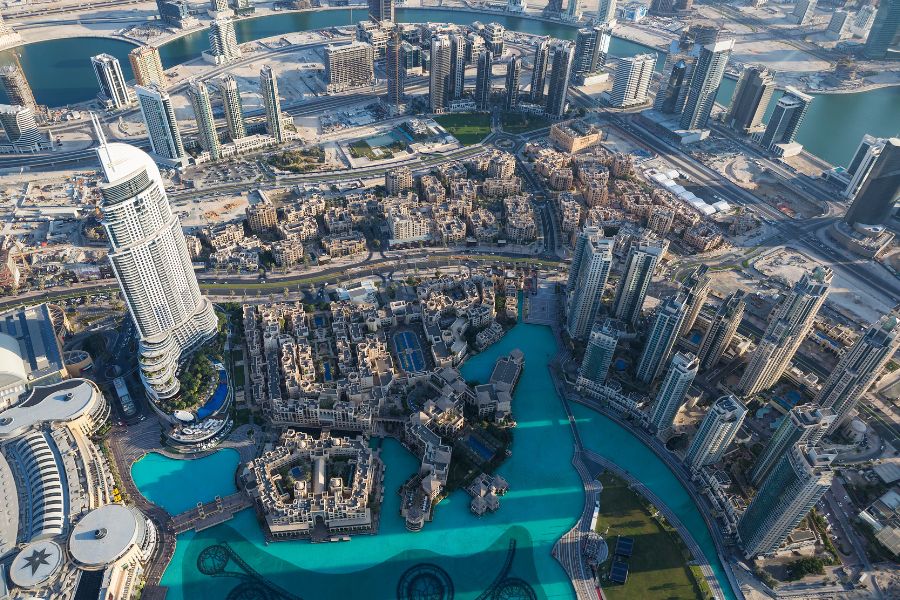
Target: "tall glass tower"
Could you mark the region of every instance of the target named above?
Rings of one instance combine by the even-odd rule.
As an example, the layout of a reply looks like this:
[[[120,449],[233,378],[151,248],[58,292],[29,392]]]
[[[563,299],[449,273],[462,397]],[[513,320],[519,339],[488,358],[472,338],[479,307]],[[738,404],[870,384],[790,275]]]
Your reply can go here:
[[[179,393],[180,384],[176,374],[179,359],[216,334],[217,319],[210,301],[201,295],[179,220],[171,209],[159,170],[149,155],[134,146],[121,143],[107,143],[95,117],[95,127],[100,138],[97,154],[102,169],[104,182],[100,186],[103,222],[110,244],[109,259],[139,336],[139,367],[148,398],[155,401],[173,398]]]

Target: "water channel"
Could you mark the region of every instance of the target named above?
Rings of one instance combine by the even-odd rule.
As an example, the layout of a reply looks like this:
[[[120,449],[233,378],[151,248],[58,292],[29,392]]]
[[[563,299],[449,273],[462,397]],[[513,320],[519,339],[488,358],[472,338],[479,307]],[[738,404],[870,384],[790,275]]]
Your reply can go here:
[[[817,94],[797,138],[812,153],[834,164],[846,164],[864,133],[880,136],[892,136],[900,133],[900,86],[850,94]],[[76,38],[33,43],[0,53],[0,65],[12,62],[14,51],[18,54],[38,101],[53,107],[79,103],[93,98],[98,90],[89,60],[90,56],[106,52],[119,58],[126,78],[132,77],[127,55],[132,46],[124,41],[107,38]],[[278,13],[256,18],[241,20],[236,23],[237,40],[242,43],[292,32],[352,24],[366,17],[363,10],[325,10],[296,13]],[[570,39],[575,37],[575,28],[568,25],[498,14],[436,9],[397,9],[397,20],[403,22],[446,22],[468,24],[475,20],[498,22],[511,30]],[[199,30],[165,44],[160,48],[163,65],[168,68],[196,58],[208,47],[207,31]],[[611,47],[613,56],[627,56],[649,51],[649,47],[615,37]],[[718,96],[720,103],[728,104],[734,87],[734,80],[725,80]]]
[[[510,457],[498,471],[511,484],[498,512],[478,518],[469,513],[469,496],[457,491],[437,507],[435,520],[418,533],[406,532],[399,510],[398,486],[417,468],[417,460],[394,440],[383,440],[381,454],[387,466],[380,532],[375,536],[356,536],[350,541],[315,545],[302,541],[265,543],[253,510],[244,511],[230,522],[199,533],[187,533],[179,536],[174,558],[161,583],[170,587],[168,599],[179,600],[201,597],[225,599],[238,585],[273,583],[297,598],[359,597],[365,585],[365,598],[388,599],[407,598],[400,590],[414,591],[425,584],[452,591],[454,599],[473,599],[489,588],[504,592],[504,597],[528,597],[520,593],[531,591],[539,598],[572,598],[575,594],[562,568],[550,554],[555,541],[576,522],[585,502],[581,482],[571,463],[573,442],[569,426],[546,366],[556,351],[552,333],[547,327],[519,324],[494,346],[469,360],[461,371],[467,380],[486,381],[497,357],[519,347],[526,354],[526,366],[514,397],[513,412],[518,422]],[[635,437],[603,416],[584,408],[576,408],[579,429],[586,446],[634,474],[665,501],[692,533],[713,566],[724,590],[729,588],[709,533],[690,497],[667,467]],[[137,486],[162,506],[189,506],[210,496],[190,483],[197,477],[210,477],[208,466],[199,461],[176,461],[151,454],[131,470]],[[226,464],[216,475],[215,488],[233,491],[232,472]],[[515,539],[515,552],[510,554],[510,541]]]

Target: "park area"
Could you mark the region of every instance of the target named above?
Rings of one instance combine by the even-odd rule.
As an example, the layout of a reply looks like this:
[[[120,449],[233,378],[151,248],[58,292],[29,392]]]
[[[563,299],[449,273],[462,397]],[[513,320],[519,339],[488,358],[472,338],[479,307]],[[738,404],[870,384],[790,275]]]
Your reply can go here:
[[[596,530],[605,538],[610,549],[616,549],[618,538],[630,538],[634,543],[627,557],[618,557],[613,550],[609,559],[599,567],[601,575],[601,585],[608,600],[641,600],[649,598],[664,598],[668,600],[691,600],[711,597],[709,590],[699,568],[695,567],[697,578],[692,572],[690,553],[678,534],[661,516],[654,517],[655,509],[640,495],[629,488],[627,482],[607,471],[598,477],[603,486],[599,502],[599,512]],[[623,584],[616,584],[608,578],[612,563],[627,563],[627,581]]]
[[[481,142],[491,131],[491,116],[487,113],[456,113],[435,116],[434,120],[443,127],[463,145],[468,146]]]
[[[520,134],[548,127],[552,124],[552,121],[544,117],[536,115],[531,115],[523,113],[504,113],[501,118],[502,128],[504,132],[512,134]]]

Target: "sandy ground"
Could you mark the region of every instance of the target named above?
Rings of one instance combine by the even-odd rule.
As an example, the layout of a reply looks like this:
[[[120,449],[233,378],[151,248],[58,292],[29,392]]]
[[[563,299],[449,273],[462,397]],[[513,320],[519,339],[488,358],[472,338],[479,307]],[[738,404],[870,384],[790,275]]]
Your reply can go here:
[[[849,313],[861,320],[872,323],[892,309],[893,301],[885,294],[869,293],[863,299],[857,291],[860,287],[849,277],[844,274],[844,269],[835,272],[829,293],[827,303],[840,312]],[[792,248],[781,248],[765,255],[753,262],[752,266],[766,277],[781,277],[791,284],[799,280],[804,272],[823,265],[817,261]]]

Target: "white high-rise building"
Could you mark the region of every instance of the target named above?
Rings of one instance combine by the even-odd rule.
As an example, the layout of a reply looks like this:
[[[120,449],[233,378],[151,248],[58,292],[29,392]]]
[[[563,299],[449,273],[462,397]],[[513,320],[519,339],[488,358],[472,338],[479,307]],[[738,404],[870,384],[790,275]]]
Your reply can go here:
[[[636,378],[645,383],[650,383],[657,377],[668,360],[677,338],[686,313],[686,299],[681,293],[664,299],[657,309],[653,324],[647,335],[647,339],[636,369]]]
[[[467,43],[466,38],[460,34],[452,34],[450,37],[450,67],[448,97],[449,100],[457,100],[462,98],[464,94],[465,84],[465,54]]]
[[[838,9],[833,12],[825,33],[826,37],[832,40],[840,40],[845,37],[849,29],[851,21],[849,13],[844,10]]]
[[[260,72],[260,92],[262,96],[265,109],[268,133],[279,143],[284,142],[284,127],[276,76],[269,65],[265,65]]]
[[[170,399],[178,395],[180,384],[176,374],[179,361],[189,352],[216,334],[217,320],[211,303],[201,295],[180,222],[171,209],[160,173],[150,156],[134,146],[121,143],[107,143],[95,117],[95,125],[100,142],[97,152],[105,181],[100,185],[101,198],[100,208],[110,245],[108,257],[139,336],[139,367],[148,397],[154,401]]]
[[[209,38],[210,50],[203,55],[216,65],[224,64],[239,59],[242,55],[240,48],[238,45],[233,21],[230,19],[216,19],[210,24],[208,36]]]
[[[705,265],[699,265],[681,281],[681,291],[684,295],[686,300],[686,312],[679,335],[682,336],[687,336],[693,327],[707,299],[710,289],[710,280],[708,274],[708,267]]]
[[[685,463],[689,470],[693,472],[704,466],[718,462],[722,458],[738,431],[745,417],[747,410],[746,405],[734,396],[722,396],[714,402],[708,411],[692,441],[685,459]]]
[[[605,383],[616,348],[620,332],[613,321],[608,319],[601,324],[595,324],[591,330],[577,380],[577,389],[596,389]]]
[[[656,396],[650,415],[650,421],[660,433],[672,426],[676,415],[684,400],[686,394],[698,372],[699,362],[695,354],[678,352],[673,357],[662,384]]]
[[[798,445],[785,452],[751,502],[738,523],[737,532],[744,550],[745,557],[750,558],[775,552],[787,537],[810,511],[832,485],[833,475],[831,464],[836,455]]]
[[[643,54],[620,59],[616,69],[614,82],[610,97],[611,106],[623,108],[644,104],[649,101],[649,87],[655,67],[656,59],[656,54]]]
[[[833,274],[828,267],[818,267],[811,272],[805,273],[779,305],[772,311],[767,328],[751,358],[739,383],[738,387],[745,396],[751,396],[775,384],[787,368],[800,345],[814,325],[815,317],[827,297]]]
[[[846,198],[852,200],[862,186],[887,143],[887,138],[878,138],[865,134],[846,171],[850,181],[842,194]]]
[[[604,24],[613,23],[616,21],[617,13],[617,5],[616,0],[598,0],[597,16],[596,17],[598,22]]]
[[[701,342],[698,354],[701,369],[709,369],[717,364],[730,344],[736,331],[742,320],[745,308],[744,298],[746,292],[739,290],[733,293],[723,301],[714,316]]]
[[[788,20],[801,26],[806,24],[812,17],[815,11],[816,5],[816,0],[797,0],[790,16],[788,16]]]
[[[653,238],[643,238],[632,242],[623,273],[620,279],[612,309],[615,317],[634,325],[641,313],[641,309],[647,292],[648,287],[659,261],[665,253],[667,248],[667,242]]]
[[[0,104],[0,124],[6,135],[8,141],[14,152],[37,152],[49,144],[38,128],[33,110],[29,107],[17,105],[16,106]]]
[[[106,53],[91,57],[91,63],[101,91],[101,97],[107,101],[112,108],[119,109],[131,104],[132,98],[126,85],[119,60],[111,55]]]
[[[577,239],[568,278],[567,291],[567,318],[566,329],[572,339],[581,340],[590,332],[595,320],[612,265],[614,240],[610,238],[604,238],[601,230],[595,227],[586,227]]]
[[[193,110],[198,130],[198,137],[201,147],[210,154],[210,159],[214,161],[221,157],[221,146],[216,128],[215,119],[212,109],[209,90],[206,84],[200,80],[191,80],[187,91]]]
[[[823,409],[813,404],[797,405],[785,416],[760,455],[753,468],[748,479],[752,485],[758,488],[785,453],[797,445],[816,446],[835,421],[835,414],[828,408]]]
[[[884,316],[870,327],[842,357],[817,394],[815,401],[818,405],[832,410],[837,417],[829,429],[832,430],[842,423],[861,398],[882,373],[885,366],[900,346],[900,313],[895,311]]]
[[[431,113],[442,113],[447,106],[450,91],[449,84],[451,61],[451,44],[449,39],[445,34],[433,38],[431,42],[431,60],[429,86],[429,104]]]
[[[153,153],[160,158],[178,162],[182,161],[186,155],[171,99],[168,93],[155,85],[145,87],[136,85],[135,89],[144,122],[146,126]]]
[[[235,78],[229,74],[222,78],[218,83],[219,90],[222,100],[229,137],[232,141],[242,138],[246,136],[246,128],[243,113],[240,91]]]

